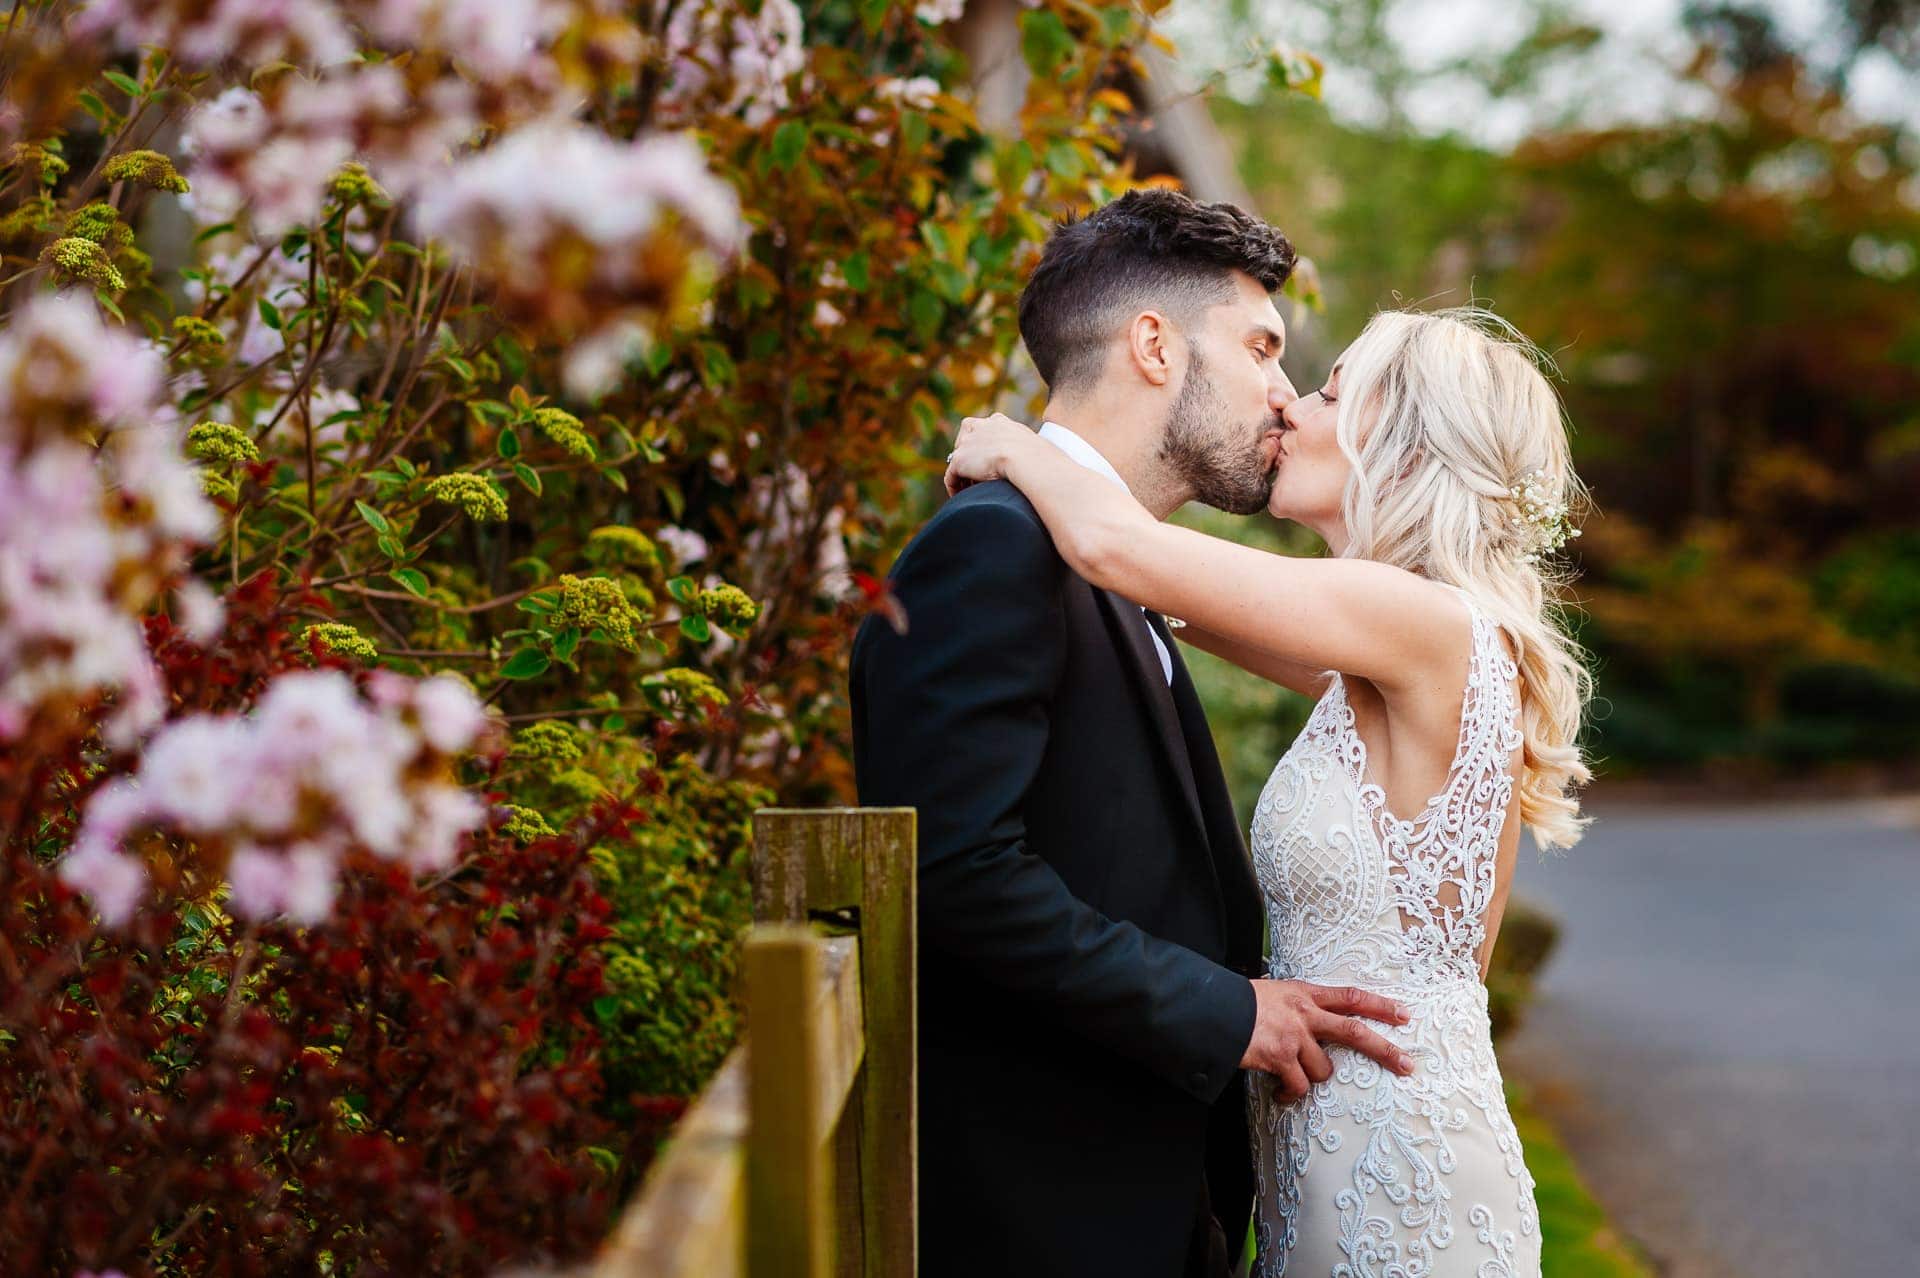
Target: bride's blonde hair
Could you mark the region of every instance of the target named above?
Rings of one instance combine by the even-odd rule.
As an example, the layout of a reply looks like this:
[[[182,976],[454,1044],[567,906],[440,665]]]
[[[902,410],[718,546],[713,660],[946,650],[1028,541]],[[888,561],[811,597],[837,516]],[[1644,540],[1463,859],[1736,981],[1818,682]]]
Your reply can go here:
[[[1512,325],[1480,307],[1429,312],[1387,311],[1376,315],[1344,355],[1336,434],[1353,470],[1342,501],[1350,557],[1389,563],[1466,590],[1513,638],[1519,670],[1520,726],[1524,740],[1518,785],[1520,814],[1542,848],[1572,846],[1588,823],[1572,790],[1591,778],[1577,739],[1593,684],[1579,649],[1560,625],[1569,570],[1544,552],[1566,528],[1551,512],[1582,508],[1585,491],[1572,469],[1567,429],[1560,402],[1542,372],[1545,356]]]

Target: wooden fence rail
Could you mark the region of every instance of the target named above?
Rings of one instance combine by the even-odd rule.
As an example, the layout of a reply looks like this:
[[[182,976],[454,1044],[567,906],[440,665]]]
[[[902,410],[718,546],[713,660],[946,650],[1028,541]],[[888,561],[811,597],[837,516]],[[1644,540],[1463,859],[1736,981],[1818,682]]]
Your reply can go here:
[[[917,1274],[917,1129],[915,997],[915,815],[912,809],[773,810],[755,813],[754,915],[743,959],[748,1035],[679,1124],[588,1273],[599,1278],[911,1278]]]

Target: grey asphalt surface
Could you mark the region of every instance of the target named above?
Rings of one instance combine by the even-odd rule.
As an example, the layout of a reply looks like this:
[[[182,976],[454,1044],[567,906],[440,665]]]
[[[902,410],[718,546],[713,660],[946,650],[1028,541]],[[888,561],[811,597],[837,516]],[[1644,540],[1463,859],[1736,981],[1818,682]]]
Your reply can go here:
[[[1524,843],[1513,893],[1556,914],[1563,929],[1526,1020],[1499,1052],[1505,1073],[1523,1083],[1563,1136],[1597,1198],[1663,1273],[1673,1278],[1736,1275],[1824,1278],[1920,1275],[1920,801],[1882,800],[1820,805],[1592,808],[1599,819],[1580,846],[1542,863]]]

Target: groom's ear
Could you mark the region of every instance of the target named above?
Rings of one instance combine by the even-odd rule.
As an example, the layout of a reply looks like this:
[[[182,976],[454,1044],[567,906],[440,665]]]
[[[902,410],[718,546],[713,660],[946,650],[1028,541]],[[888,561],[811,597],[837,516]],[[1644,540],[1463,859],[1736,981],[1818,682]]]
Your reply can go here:
[[[1127,353],[1131,363],[1141,376],[1153,386],[1166,386],[1174,378],[1175,336],[1172,324],[1161,312],[1147,309],[1137,314],[1130,323],[1127,333]]]

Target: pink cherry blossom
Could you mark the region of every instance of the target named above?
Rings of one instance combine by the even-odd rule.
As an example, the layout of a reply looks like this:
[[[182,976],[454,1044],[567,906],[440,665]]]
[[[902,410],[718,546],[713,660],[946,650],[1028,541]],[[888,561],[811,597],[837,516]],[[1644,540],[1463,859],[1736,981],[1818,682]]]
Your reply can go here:
[[[790,104],[788,81],[807,66],[802,15],[792,0],[766,0],[757,16],[747,14],[743,6],[723,0],[688,0],[675,9],[665,36],[668,75],[660,106],[669,111],[691,109],[703,102],[716,84],[726,89],[722,109],[741,112],[748,124],[762,125]]]
[[[381,671],[363,698],[337,669],[286,674],[273,681],[250,715],[191,715],[165,725],[149,742],[135,775],[107,783],[88,802],[74,845],[60,865],[63,879],[88,894],[109,924],[125,922],[145,888],[145,870],[127,849],[128,838],[146,829],[165,830],[190,840],[222,838],[233,845],[227,871],[232,909],[241,916],[260,919],[283,915],[309,926],[326,918],[337,891],[343,861],[357,849],[421,872],[444,870],[458,859],[462,836],[483,824],[486,809],[478,797],[437,777],[433,759],[471,749],[489,729],[485,712],[472,692],[451,675],[416,681]]]
[[[76,293],[35,297],[17,311],[0,338],[0,735],[9,740],[26,730],[39,704],[56,701],[69,705],[105,693],[112,703],[103,734],[114,749],[130,745],[162,718],[166,703],[137,618],[146,601],[182,571],[187,550],[217,532],[219,515],[202,493],[197,471],[183,456],[178,422],[161,398],[159,359],[154,346],[102,321],[92,301]]]

